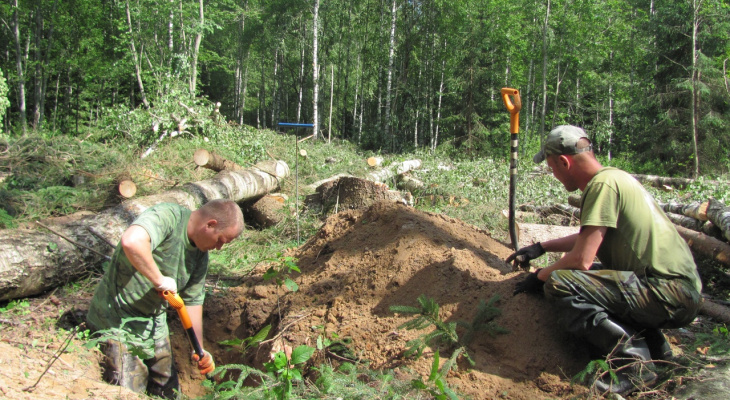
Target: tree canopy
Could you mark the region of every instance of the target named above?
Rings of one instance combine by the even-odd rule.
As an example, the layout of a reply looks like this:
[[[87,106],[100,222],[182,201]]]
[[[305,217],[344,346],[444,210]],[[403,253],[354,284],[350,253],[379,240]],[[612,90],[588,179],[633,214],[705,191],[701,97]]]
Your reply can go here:
[[[0,70],[6,73],[9,103],[2,130],[16,135],[31,128],[71,136],[100,126],[108,115],[139,108],[151,110],[166,102],[196,97],[222,103],[220,111],[229,122],[273,129],[278,122],[317,122],[319,135],[358,142],[364,148],[392,151],[439,147],[464,156],[508,156],[509,117],[498,93],[503,86],[520,90],[522,101],[520,141],[523,152],[533,152],[553,125],[568,123],[585,127],[599,153],[610,158],[620,157],[645,166],[648,172],[687,175],[726,173],[730,164],[730,89],[728,67],[730,56],[730,6],[726,0],[676,0],[665,2],[638,0],[524,0],[513,2],[498,0],[215,0],[11,0],[0,5]]]

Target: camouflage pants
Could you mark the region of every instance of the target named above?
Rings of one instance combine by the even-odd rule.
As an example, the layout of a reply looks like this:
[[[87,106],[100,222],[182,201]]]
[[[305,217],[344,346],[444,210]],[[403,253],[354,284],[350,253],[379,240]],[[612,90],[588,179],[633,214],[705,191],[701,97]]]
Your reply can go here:
[[[546,295],[556,301],[560,309],[560,320],[569,332],[582,336],[590,334],[592,328],[598,326],[604,319],[608,318],[628,324],[639,329],[648,328],[653,329],[676,328],[688,325],[696,316],[699,310],[701,297],[691,283],[682,279],[666,279],[655,277],[639,277],[631,271],[593,270],[588,271],[566,270],[553,271],[544,288]]]
[[[101,349],[105,357],[103,379],[109,383],[125,387],[137,393],[144,393],[169,399],[176,399],[175,390],[179,391],[179,382],[176,368],[173,361],[169,336],[155,342],[155,352],[152,358],[143,360],[127,351],[126,346],[118,341],[114,340],[109,340],[102,344]]]

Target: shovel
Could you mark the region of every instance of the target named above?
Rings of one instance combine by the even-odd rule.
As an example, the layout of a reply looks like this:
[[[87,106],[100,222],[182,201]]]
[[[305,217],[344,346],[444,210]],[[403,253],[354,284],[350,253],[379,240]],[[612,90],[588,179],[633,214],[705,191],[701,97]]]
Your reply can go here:
[[[519,112],[521,108],[521,100],[518,90],[511,88],[502,88],[501,93],[503,101],[510,115],[511,150],[510,165],[509,207],[509,232],[512,245],[515,251],[519,250],[518,240],[515,221],[515,195],[517,172],[518,148],[519,116]]]

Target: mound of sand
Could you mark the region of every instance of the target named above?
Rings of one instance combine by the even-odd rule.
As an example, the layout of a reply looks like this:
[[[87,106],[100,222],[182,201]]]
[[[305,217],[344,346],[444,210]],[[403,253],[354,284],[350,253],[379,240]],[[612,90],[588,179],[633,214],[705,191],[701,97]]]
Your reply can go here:
[[[432,360],[430,351],[419,360],[404,359],[403,353],[407,341],[423,333],[396,329],[409,318],[389,311],[391,305],[417,305],[417,298],[422,294],[432,298],[441,306],[441,317],[447,321],[472,320],[480,300],[489,300],[495,294],[501,298],[497,304],[503,314],[494,321],[511,332],[505,335],[476,337],[469,347],[469,353],[476,362],[474,368],[462,362],[458,371],[448,375],[449,385],[474,398],[507,397],[517,399],[569,397],[581,388],[571,388],[568,380],[588,363],[585,349],[559,328],[551,305],[542,297],[524,294],[512,296],[514,284],[522,279],[522,273],[511,272],[510,266],[503,261],[510,253],[509,249],[484,231],[443,215],[422,212],[396,203],[380,202],[367,209],[347,211],[331,216],[314,237],[291,254],[299,259],[300,275],[293,277],[300,287],[300,291],[287,293],[280,289],[281,315],[277,309],[277,286],[260,278],[263,269],[236,288],[229,289],[224,296],[211,295],[206,301],[206,348],[214,351],[219,364],[240,363],[240,356],[216,346],[216,342],[234,337],[246,338],[271,322],[293,348],[301,344],[313,345],[323,331],[352,339],[351,347],[354,353],[370,361],[370,368],[392,368],[404,365],[427,376]],[[269,352],[259,351],[245,362],[256,364],[263,362]],[[177,348],[186,346],[179,334]]]

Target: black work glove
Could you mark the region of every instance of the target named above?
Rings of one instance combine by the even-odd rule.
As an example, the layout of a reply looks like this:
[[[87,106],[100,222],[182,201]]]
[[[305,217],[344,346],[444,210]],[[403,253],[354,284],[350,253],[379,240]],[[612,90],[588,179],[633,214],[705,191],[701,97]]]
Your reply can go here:
[[[534,272],[527,275],[524,280],[516,284],[513,294],[514,295],[525,292],[528,293],[535,293],[539,294],[543,293],[543,287],[545,282],[538,278],[538,274],[541,269],[539,269]]]
[[[529,270],[529,262],[543,255],[545,251],[540,242],[531,245],[520,249],[514,253],[509,256],[506,260],[507,263],[513,262],[513,268],[517,268],[518,266],[522,269]]]

